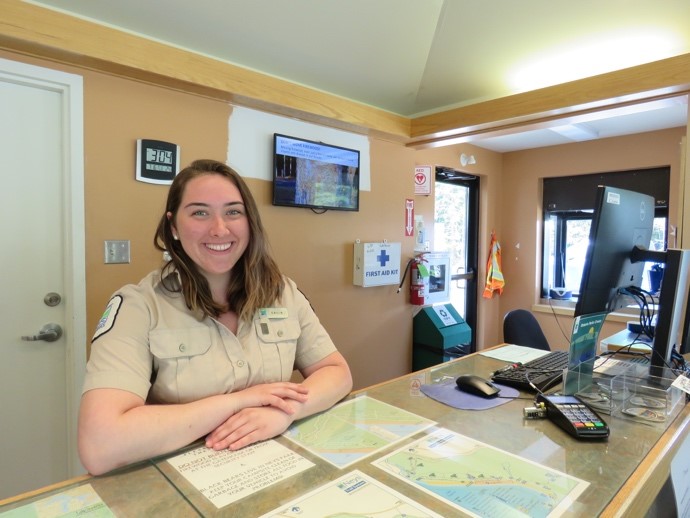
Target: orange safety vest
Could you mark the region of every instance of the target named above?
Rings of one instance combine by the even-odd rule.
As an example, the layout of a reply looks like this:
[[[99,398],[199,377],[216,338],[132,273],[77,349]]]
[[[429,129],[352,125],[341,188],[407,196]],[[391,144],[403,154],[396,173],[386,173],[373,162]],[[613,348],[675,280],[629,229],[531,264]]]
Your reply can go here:
[[[485,288],[483,294],[483,298],[492,298],[495,291],[498,295],[502,294],[505,281],[501,269],[501,247],[496,238],[495,231],[492,231],[491,236],[490,249],[487,264],[487,272]]]

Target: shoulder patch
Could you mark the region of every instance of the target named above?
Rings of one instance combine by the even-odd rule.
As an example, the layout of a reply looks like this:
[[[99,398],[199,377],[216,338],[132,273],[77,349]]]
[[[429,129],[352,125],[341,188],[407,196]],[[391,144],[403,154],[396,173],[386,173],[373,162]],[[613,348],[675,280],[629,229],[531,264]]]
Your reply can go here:
[[[123,298],[121,295],[115,295],[110,301],[97,325],[95,333],[92,339],[92,342],[112,329],[119,311]]]

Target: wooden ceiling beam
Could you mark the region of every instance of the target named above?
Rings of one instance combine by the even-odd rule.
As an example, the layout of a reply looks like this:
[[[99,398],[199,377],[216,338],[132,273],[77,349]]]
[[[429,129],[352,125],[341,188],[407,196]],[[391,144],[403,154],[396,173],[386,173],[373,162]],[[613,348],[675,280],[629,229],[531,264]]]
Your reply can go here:
[[[263,110],[362,133],[377,132],[406,140],[410,131],[410,119],[331,94],[292,83],[201,55],[130,34],[56,11],[16,0],[2,0],[2,15],[0,19],[0,48],[37,57],[224,100],[239,105],[258,108]]]
[[[690,53],[675,57],[540,89],[487,101],[412,119],[410,146],[418,147],[446,145],[470,140],[479,135],[512,133],[527,125],[544,124],[552,121],[572,118],[599,111],[628,106],[688,94],[690,90]]]
[[[690,54],[683,55],[571,82],[413,118],[408,118],[337,96],[286,81],[52,10],[17,0],[2,0],[2,16],[0,20],[0,48],[15,52],[226,101],[235,104],[358,133],[369,134],[402,142],[412,147],[431,147],[471,141],[479,136],[517,132],[526,126],[543,124],[592,112],[690,93]]]

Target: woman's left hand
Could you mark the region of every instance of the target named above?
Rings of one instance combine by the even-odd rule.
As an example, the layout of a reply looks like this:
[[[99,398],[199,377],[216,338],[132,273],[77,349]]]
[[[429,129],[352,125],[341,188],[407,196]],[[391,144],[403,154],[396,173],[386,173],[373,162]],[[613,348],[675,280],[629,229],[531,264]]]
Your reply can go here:
[[[249,407],[241,410],[228,419],[208,435],[205,442],[206,446],[215,450],[220,450],[224,449],[237,450],[254,443],[275,437],[285,431],[292,422],[292,417],[283,411],[273,407]]]

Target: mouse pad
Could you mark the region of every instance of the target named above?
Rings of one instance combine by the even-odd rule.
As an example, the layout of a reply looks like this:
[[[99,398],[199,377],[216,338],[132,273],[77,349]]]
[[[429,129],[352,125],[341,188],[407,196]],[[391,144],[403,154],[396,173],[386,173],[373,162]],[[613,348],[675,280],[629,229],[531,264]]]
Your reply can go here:
[[[506,403],[519,396],[519,390],[498,383],[494,383],[500,390],[499,396],[492,398],[484,398],[461,391],[457,387],[454,379],[445,383],[433,384],[425,384],[421,386],[421,391],[427,396],[446,405],[459,409],[468,410],[482,410],[492,408]]]

